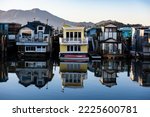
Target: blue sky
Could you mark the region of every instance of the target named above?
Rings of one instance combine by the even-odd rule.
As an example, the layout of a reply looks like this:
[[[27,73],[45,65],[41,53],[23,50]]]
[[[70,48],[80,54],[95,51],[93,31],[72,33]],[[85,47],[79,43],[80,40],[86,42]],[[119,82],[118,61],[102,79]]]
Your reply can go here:
[[[108,20],[110,19],[120,21],[126,23],[140,23],[146,25],[150,25],[150,0],[1,0],[1,5],[0,9],[2,10],[17,9],[28,10],[34,8],[38,8],[44,10],[46,10],[55,15],[65,19],[68,20],[77,22],[84,21],[90,21],[95,23],[100,21],[103,20]]]

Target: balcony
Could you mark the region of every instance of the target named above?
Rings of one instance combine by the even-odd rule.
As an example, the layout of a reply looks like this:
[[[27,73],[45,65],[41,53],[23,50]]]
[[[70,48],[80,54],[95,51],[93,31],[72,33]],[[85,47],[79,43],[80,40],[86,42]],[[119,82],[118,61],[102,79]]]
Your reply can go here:
[[[16,45],[37,45],[41,46],[42,45],[46,46],[49,45],[48,40],[49,39],[44,39],[30,38],[20,38],[16,40]]]
[[[48,39],[47,38],[45,39],[32,38],[20,38],[15,41],[23,43],[28,43],[41,42],[48,42]]]
[[[60,44],[64,44],[67,45],[65,44],[70,45],[76,44],[81,45],[85,45],[83,44],[87,45],[88,43],[88,38],[84,38],[83,40],[80,38],[60,38],[59,40]]]

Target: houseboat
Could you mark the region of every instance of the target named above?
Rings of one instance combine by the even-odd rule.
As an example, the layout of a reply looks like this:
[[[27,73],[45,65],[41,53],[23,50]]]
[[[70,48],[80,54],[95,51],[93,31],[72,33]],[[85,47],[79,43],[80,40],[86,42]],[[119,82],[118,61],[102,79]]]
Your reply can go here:
[[[21,55],[31,55],[29,56],[34,55],[41,56],[41,54],[44,55],[48,54],[48,55],[50,54],[52,49],[51,50],[52,46],[52,42],[51,38],[53,30],[52,27],[47,24],[42,23],[39,21],[35,21],[31,22],[28,22],[27,25],[25,25],[19,29],[18,39],[17,40],[16,44],[18,48],[18,53]]]
[[[102,74],[101,72],[100,82],[104,85],[108,87],[111,87],[117,85],[117,80],[116,80],[118,76],[117,77],[117,73],[123,71],[124,70],[123,66],[123,62],[122,61],[112,60],[106,60],[102,61],[102,68],[101,66],[102,70],[101,68]]]
[[[135,41],[134,38],[135,32],[135,28],[133,27],[121,27],[123,28],[119,28],[119,32],[120,30],[122,34],[122,41],[124,49],[124,53],[129,54],[133,47],[134,49],[133,45],[132,47],[132,43],[136,42]]]
[[[15,47],[16,43],[16,40],[18,32],[21,26],[21,24],[15,23],[0,23],[0,30],[4,32],[5,32],[5,33],[7,36],[7,51],[8,53],[12,53],[12,52],[16,51],[16,45]]]
[[[59,56],[60,54],[60,60],[82,60],[87,61],[89,60],[88,53],[88,40],[89,39],[85,38],[84,31],[84,27],[78,27],[64,26],[63,29],[63,37],[59,39],[60,47],[60,51]]]
[[[87,80],[87,63],[85,62],[60,62],[60,74],[62,81],[62,90],[63,92],[65,88],[83,88],[84,84],[83,82],[86,78]]]
[[[135,37],[133,38],[135,38],[135,42],[134,46],[135,48],[131,51],[135,51],[135,57],[141,58],[148,59],[150,58],[150,28],[144,27],[139,27],[141,28],[137,28],[135,33]]]
[[[139,83],[140,86],[149,87],[150,87],[150,61],[149,60],[139,61],[132,60],[131,64],[130,75],[130,79],[135,82]]]
[[[122,37],[121,33],[118,29],[117,26],[116,26],[112,24],[109,24],[103,27],[102,28],[102,33],[99,35],[101,35],[99,39],[100,52],[103,58],[116,58],[123,57],[123,52],[122,39],[121,41]]]
[[[150,58],[150,27],[149,29],[145,29],[144,36],[143,45],[142,43],[143,49],[142,56],[145,58]]]
[[[101,28],[99,27],[94,27],[86,29],[86,35],[88,38],[89,50],[88,48],[89,54],[90,59],[95,60],[93,59],[97,60],[100,60],[101,59],[99,46],[98,41],[100,37],[100,35],[102,32]]]

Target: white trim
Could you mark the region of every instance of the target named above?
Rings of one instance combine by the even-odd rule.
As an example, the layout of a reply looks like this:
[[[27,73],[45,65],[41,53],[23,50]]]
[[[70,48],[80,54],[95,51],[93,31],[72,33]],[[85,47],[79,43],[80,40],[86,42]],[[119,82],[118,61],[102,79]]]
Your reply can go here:
[[[40,42],[35,43],[37,42],[31,43],[24,42],[26,43],[17,42],[16,45],[23,45],[36,46],[48,46],[49,44],[45,42],[39,43]]]
[[[89,63],[87,62],[83,63],[85,62],[79,62],[81,61],[77,62],[76,61],[74,62],[61,62],[60,60],[60,64],[82,64],[80,65],[84,64],[87,65]]]
[[[80,60],[89,61],[89,57],[79,58],[72,58],[60,57],[60,60]]]
[[[87,52],[83,52],[75,51],[70,51],[66,52],[59,52],[59,54],[65,54],[76,53],[85,54],[89,54]]]

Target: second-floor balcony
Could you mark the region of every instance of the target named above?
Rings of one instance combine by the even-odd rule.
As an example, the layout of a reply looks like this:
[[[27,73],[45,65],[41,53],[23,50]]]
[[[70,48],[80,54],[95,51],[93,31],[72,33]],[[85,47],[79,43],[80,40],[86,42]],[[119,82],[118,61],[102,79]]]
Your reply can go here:
[[[49,38],[41,39],[43,38],[39,39],[41,38],[36,38],[26,37],[22,37],[24,38],[19,38],[15,41],[17,42],[26,43],[32,43],[37,42],[35,43],[40,42],[49,42],[48,39]]]
[[[88,44],[88,38],[80,39],[82,38],[60,38],[59,41],[60,44],[69,44],[69,45],[73,44],[77,44],[81,45],[84,44]]]

